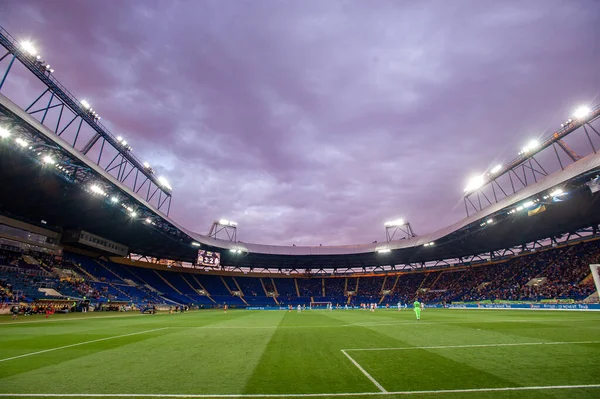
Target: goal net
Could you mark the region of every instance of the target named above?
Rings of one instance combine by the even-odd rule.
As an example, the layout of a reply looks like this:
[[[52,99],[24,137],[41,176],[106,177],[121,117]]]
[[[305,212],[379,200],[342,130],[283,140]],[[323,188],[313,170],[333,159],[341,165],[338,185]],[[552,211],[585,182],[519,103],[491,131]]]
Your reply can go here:
[[[310,305],[310,309],[327,309],[333,304],[330,302],[311,302]]]
[[[594,282],[597,294],[598,295],[600,300],[600,273],[599,275],[600,264],[591,264],[590,267]]]

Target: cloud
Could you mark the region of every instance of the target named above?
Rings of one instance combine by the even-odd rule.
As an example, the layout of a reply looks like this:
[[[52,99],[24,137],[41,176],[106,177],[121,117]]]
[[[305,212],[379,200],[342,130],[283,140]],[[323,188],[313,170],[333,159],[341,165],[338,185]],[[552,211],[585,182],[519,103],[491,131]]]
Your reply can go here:
[[[384,239],[383,221],[397,217],[407,218],[419,234],[444,227],[464,216],[460,201],[466,177],[513,158],[524,140],[559,124],[577,101],[595,99],[600,79],[594,67],[600,64],[597,39],[600,8],[596,1],[552,2],[433,1],[412,3],[343,1],[163,2],[61,1],[35,1],[5,5],[0,22],[14,35],[33,35],[55,68],[57,77],[78,96],[87,96],[113,131],[128,138],[136,154],[167,176],[175,189],[171,217],[191,229],[205,234],[212,220],[225,217],[238,221],[241,241],[281,244],[350,244]]]

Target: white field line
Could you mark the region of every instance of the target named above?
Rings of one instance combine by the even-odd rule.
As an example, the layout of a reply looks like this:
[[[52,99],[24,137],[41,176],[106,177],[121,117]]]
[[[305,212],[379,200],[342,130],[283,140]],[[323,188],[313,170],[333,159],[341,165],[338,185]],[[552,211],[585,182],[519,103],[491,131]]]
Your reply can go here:
[[[600,388],[600,384],[591,384],[587,385],[566,385],[544,386],[511,387],[497,388],[487,388],[440,390],[403,391],[383,392],[362,392],[340,393],[318,393],[296,394],[133,394],[129,393],[117,394],[95,394],[87,393],[81,394],[33,393],[0,393],[0,397],[73,397],[78,398],[82,397],[103,398],[198,398],[282,398],[309,397],[341,397],[368,396],[431,395],[440,394],[494,392],[517,391],[559,390]]]
[[[59,350],[74,347],[88,344],[98,342],[120,338],[125,337],[143,334],[167,329],[170,327],[161,328],[132,333],[115,336],[102,338],[63,346],[24,354],[8,358],[0,359],[0,363],[3,362],[21,358],[45,353]]]
[[[342,352],[351,351],[378,351],[401,350],[433,349],[450,349],[467,348],[490,347],[500,347],[523,346],[548,345],[561,345],[584,344],[598,344],[600,341],[575,341],[571,342],[541,342],[519,343],[490,344],[457,345],[439,346],[430,346],[408,347],[377,348],[359,348],[343,349]]]
[[[347,353],[343,350],[341,352],[366,376],[381,392],[387,392],[383,386],[379,383],[356,361]]]

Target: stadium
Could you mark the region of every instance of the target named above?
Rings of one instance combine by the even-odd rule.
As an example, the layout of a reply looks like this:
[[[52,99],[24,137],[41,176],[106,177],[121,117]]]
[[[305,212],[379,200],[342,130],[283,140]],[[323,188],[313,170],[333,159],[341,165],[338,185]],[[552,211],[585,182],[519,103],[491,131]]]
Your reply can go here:
[[[461,220],[434,232],[416,235],[408,219],[385,222],[386,241],[355,245],[286,246],[241,242],[237,237],[238,223],[217,217],[207,234],[192,231],[170,218],[174,193],[169,180],[137,156],[127,139],[111,132],[91,102],[73,95],[67,77],[59,79],[39,48],[0,29],[0,275],[0,397],[194,398],[263,397],[349,397],[394,396],[460,398],[505,397],[549,398],[598,397],[600,387],[599,292],[600,229],[600,103],[583,105],[565,115],[563,123],[541,139],[531,140],[511,161],[494,166],[470,179],[461,199],[465,214]],[[20,86],[34,88],[23,103]]]

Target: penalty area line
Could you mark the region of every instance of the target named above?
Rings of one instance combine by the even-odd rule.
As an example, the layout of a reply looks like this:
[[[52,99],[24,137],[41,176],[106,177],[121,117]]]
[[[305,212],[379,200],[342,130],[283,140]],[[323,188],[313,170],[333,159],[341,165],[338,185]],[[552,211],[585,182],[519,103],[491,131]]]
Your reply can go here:
[[[402,395],[406,396],[415,395],[428,395],[460,393],[498,392],[511,391],[527,391],[550,390],[587,389],[595,389],[600,388],[600,384],[591,384],[587,385],[567,385],[545,386],[508,387],[500,388],[485,388],[442,390],[399,391],[336,393],[317,393],[295,394],[130,394],[56,394],[58,393],[51,394],[47,393],[43,394],[30,393],[18,394],[0,393],[0,397],[80,397],[103,398],[135,397],[140,398],[250,398],[283,398],[306,397],[340,397]]]
[[[36,355],[69,348],[108,340],[126,337],[138,335],[167,329],[170,327],[165,327],[156,329],[148,330],[132,333],[109,337],[102,338],[63,346],[43,350],[35,352],[28,353],[8,358],[0,359],[0,363],[3,362]],[[0,396],[9,396],[11,395],[0,394]]]
[[[370,375],[365,369],[344,350],[340,350],[358,369],[376,386],[381,392],[386,393],[387,391],[383,386]]]
[[[518,343],[484,344],[460,345],[436,346],[401,347],[375,348],[357,348],[343,349],[342,352],[351,351],[381,351],[404,350],[433,349],[452,349],[469,348],[492,347],[501,347],[524,346],[553,345],[587,344],[598,344],[600,341],[582,341],[564,342],[561,341],[557,342],[540,342]]]

